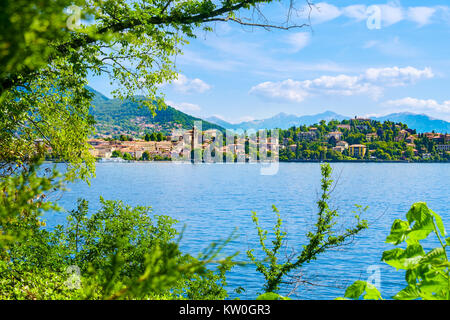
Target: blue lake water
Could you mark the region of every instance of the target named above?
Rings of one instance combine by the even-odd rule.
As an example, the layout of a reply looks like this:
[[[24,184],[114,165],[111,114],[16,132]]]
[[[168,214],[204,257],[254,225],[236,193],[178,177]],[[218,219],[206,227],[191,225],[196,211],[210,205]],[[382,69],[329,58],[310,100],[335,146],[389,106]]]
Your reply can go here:
[[[62,195],[59,204],[68,210],[73,209],[79,196],[89,200],[91,212],[99,207],[99,196],[109,199],[119,199],[130,205],[152,205],[154,213],[168,215],[180,221],[178,228],[186,226],[181,245],[182,251],[197,254],[211,242],[226,238],[236,230],[237,238],[230,242],[224,251],[225,255],[240,251],[237,260],[247,261],[245,250],[258,247],[257,233],[251,219],[251,211],[257,211],[262,227],[270,230],[276,221],[271,206],[276,204],[284,221],[283,228],[288,234],[288,247],[301,251],[301,245],[306,243],[305,233],[313,227],[317,210],[316,203],[320,190],[320,167],[318,163],[281,163],[277,175],[261,175],[259,164],[186,164],[164,163],[98,163],[95,177],[90,186],[81,182],[69,185],[69,190]],[[346,286],[359,279],[367,280],[370,275],[374,278],[373,270],[379,270],[380,287],[384,297],[389,298],[402,288],[404,275],[380,261],[382,252],[393,246],[383,243],[395,218],[403,218],[413,202],[426,201],[429,207],[442,216],[445,224],[450,227],[450,217],[448,213],[450,170],[450,164],[372,163],[333,163],[333,174],[337,183],[332,195],[331,206],[338,209],[341,223],[349,225],[353,220],[355,204],[370,207],[364,216],[370,223],[370,228],[357,237],[350,245],[325,253],[302,269],[302,278],[315,285],[301,285],[290,297],[301,299],[332,299],[343,295]],[[253,299],[260,290],[264,281],[252,265],[235,267],[228,275],[230,296]],[[45,215],[50,226],[64,223],[66,214],[63,212]],[[246,291],[239,295],[233,293],[233,289],[241,285]],[[292,286],[286,286],[282,291],[286,294],[292,290]]]

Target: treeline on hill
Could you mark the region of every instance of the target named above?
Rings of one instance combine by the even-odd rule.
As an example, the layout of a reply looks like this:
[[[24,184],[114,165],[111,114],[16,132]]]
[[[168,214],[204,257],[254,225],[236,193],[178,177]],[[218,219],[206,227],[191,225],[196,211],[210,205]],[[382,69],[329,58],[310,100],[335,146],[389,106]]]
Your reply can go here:
[[[116,136],[123,134],[135,136],[140,136],[148,132],[161,132],[165,134],[170,134],[173,128],[192,129],[195,121],[202,121],[202,126],[204,130],[213,129],[224,131],[224,129],[220,126],[189,115],[169,106],[165,109],[158,110],[155,115],[146,107],[140,105],[139,103],[128,100],[112,99],[107,98],[97,91],[90,89],[94,94],[92,103],[93,107],[90,111],[96,122],[96,134]]]
[[[332,120],[328,124],[324,121],[312,126],[306,126],[292,127],[286,130],[280,130],[280,152],[279,157],[281,161],[310,160],[350,160],[397,161],[401,160],[408,161],[450,161],[450,155],[448,151],[439,150],[437,146],[441,144],[448,144],[448,134],[423,133],[417,134],[416,129],[411,129],[405,124],[388,121],[383,122],[367,119],[351,119],[342,121]],[[353,144],[365,152],[352,152],[351,148]]]

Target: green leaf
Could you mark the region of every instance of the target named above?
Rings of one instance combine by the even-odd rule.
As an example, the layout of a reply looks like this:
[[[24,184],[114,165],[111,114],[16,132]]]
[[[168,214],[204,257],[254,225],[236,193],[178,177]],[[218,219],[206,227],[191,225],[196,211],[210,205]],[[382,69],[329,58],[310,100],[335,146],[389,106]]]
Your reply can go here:
[[[417,299],[420,297],[420,293],[418,289],[416,287],[412,286],[408,286],[396,294],[393,298],[397,300],[412,300]]]
[[[406,217],[410,225],[411,231],[408,232],[408,236],[407,240],[406,240],[408,244],[414,244],[421,240],[425,239],[434,229],[433,216],[431,212],[428,208],[426,204],[422,202],[418,202],[413,205],[406,215]]]
[[[343,299],[347,298],[350,299],[356,300],[360,298],[364,293],[365,291],[365,295],[363,297],[364,300],[382,300],[381,294],[380,293],[377,289],[376,287],[371,284],[364,281],[358,280],[351,285],[347,288]]]
[[[382,257],[382,261],[383,261],[397,269],[405,269],[407,270],[412,268],[425,256],[425,252],[420,244],[407,245],[409,246],[405,250],[400,248],[384,251]]]
[[[399,220],[401,219],[396,219],[393,224],[391,228],[391,231],[389,235],[386,239],[386,243],[391,243],[395,245],[397,245],[406,240],[407,236],[407,232],[411,229],[409,229],[409,224],[407,221]]]
[[[430,210],[430,212],[433,216],[435,220],[437,226],[439,230],[442,237],[444,237],[446,234],[445,228],[442,220],[441,216],[435,213],[434,211]]]
[[[280,295],[276,293],[271,292],[267,292],[267,293],[262,294],[257,297],[256,300],[292,300],[288,297],[285,297]]]
[[[354,300],[359,299],[360,296],[365,292],[367,284],[365,281],[358,280],[356,281],[346,289],[344,296],[345,298],[356,299]]]
[[[365,289],[366,293],[364,296],[364,300],[382,300],[381,294],[376,287],[369,283],[367,283]]]
[[[441,264],[441,263],[445,262],[445,252],[444,248],[440,247],[438,247],[431,250],[431,251],[426,254],[420,262],[421,263]]]

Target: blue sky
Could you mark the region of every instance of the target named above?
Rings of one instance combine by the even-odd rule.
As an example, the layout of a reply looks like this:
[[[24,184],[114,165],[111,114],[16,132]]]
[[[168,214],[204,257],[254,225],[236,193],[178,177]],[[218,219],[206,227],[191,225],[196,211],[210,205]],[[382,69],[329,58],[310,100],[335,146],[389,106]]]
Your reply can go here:
[[[349,116],[378,115],[405,111],[428,114],[433,117],[450,121],[450,6],[447,1],[393,1],[385,2],[341,1],[316,2],[316,6],[311,15],[312,28],[269,31],[240,26],[232,22],[215,24],[213,33],[198,32],[198,37],[183,47],[184,54],[176,58],[180,78],[172,84],[163,86],[162,90],[169,104],[187,113],[201,117],[216,116],[231,122],[266,118],[282,112],[298,115],[313,114],[329,110]],[[281,22],[285,17],[287,2],[283,1],[264,6],[264,14],[272,23]],[[111,89],[103,79],[91,78],[90,85],[108,96]],[[303,16],[295,17],[293,21],[299,24],[307,21],[304,12]],[[302,8],[302,0],[297,0],[297,7]],[[377,29],[378,16],[381,20]]]

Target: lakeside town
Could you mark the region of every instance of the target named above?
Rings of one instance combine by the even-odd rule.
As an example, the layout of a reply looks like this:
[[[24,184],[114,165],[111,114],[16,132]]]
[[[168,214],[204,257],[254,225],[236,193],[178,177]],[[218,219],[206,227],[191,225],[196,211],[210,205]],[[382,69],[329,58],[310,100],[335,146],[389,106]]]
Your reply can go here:
[[[131,136],[107,137],[89,140],[92,155],[98,159],[151,160],[169,160],[182,159],[187,160],[193,158],[205,160],[223,154],[223,161],[232,162],[273,159],[284,161],[316,161],[323,160],[346,161],[358,160],[375,161],[450,161],[450,134],[433,132],[419,133],[403,124],[386,121],[383,123],[369,119],[356,117],[352,119],[339,121],[322,122],[312,126],[293,127],[287,130],[263,130],[250,132],[222,131],[213,129],[202,131],[196,127],[190,130],[173,130],[172,134],[167,136],[159,132],[148,133],[140,139]]]

